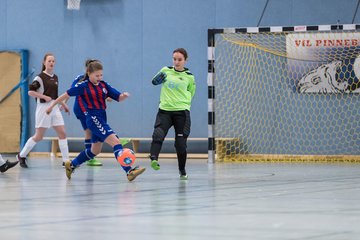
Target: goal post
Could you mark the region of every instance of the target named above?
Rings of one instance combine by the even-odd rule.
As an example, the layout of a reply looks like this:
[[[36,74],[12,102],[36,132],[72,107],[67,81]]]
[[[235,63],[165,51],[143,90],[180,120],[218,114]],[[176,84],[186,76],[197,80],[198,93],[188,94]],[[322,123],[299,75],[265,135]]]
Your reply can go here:
[[[208,109],[209,163],[221,161],[331,161],[360,162],[360,95],[360,25],[351,24],[347,25],[334,25],[279,27],[208,29]]]

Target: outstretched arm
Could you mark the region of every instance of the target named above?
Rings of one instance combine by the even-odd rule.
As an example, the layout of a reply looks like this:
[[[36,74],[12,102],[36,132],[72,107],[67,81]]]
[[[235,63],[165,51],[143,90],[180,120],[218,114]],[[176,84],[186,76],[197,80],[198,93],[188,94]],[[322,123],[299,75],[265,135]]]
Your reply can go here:
[[[67,100],[71,97],[66,93],[68,92],[66,92],[60,96],[54,101],[51,104],[46,111],[47,114],[50,114],[54,106],[58,104],[59,103],[66,109],[67,107],[65,103],[63,101]]]
[[[119,100],[117,101],[122,101],[129,97],[131,95],[127,92],[124,92],[119,95]]]
[[[154,76],[152,80],[152,84],[154,85],[158,85],[164,83],[166,81],[166,77],[167,77],[166,73],[162,72],[160,72]]]

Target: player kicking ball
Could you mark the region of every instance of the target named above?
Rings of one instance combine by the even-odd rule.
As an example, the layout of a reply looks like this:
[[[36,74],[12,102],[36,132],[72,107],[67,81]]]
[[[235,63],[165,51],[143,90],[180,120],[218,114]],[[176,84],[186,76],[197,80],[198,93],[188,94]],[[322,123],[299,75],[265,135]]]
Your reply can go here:
[[[66,175],[68,179],[70,179],[76,167],[78,167],[83,163],[93,158],[101,152],[103,142],[105,142],[112,147],[116,160],[123,152],[123,147],[116,135],[107,122],[106,109],[106,99],[109,97],[116,101],[122,101],[129,97],[129,93],[125,92],[121,93],[112,87],[106,82],[102,80],[103,74],[103,66],[99,61],[95,61],[88,64],[84,81],[77,84],[69,89],[62,95],[56,99],[46,111],[49,115],[56,105],[66,100],[71,96],[81,96],[82,101],[81,104],[85,106],[86,124],[92,133],[91,142],[92,142],[91,149],[86,149],[79,154],[76,158],[71,161],[70,160],[65,163]],[[121,165],[126,174],[129,181],[133,181],[138,176],[144,172],[145,168],[126,166]]]

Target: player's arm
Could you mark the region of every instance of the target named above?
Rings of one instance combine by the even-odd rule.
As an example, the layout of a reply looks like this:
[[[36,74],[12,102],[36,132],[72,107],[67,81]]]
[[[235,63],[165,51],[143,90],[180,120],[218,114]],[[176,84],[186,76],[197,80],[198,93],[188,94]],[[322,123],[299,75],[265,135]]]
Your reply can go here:
[[[111,85],[104,81],[105,84],[108,92],[108,98],[114,99],[116,101],[122,101],[129,97],[131,95],[127,92],[124,92],[122,93],[117,90],[111,86]]]
[[[188,90],[191,94],[191,98],[192,97],[195,95],[196,89],[195,79],[193,77],[188,86]]]
[[[29,88],[28,95],[35,98],[43,99],[47,102],[51,101],[52,99],[52,98],[41,93],[37,91],[40,87],[41,86],[39,82],[40,81],[34,80],[29,86]]]
[[[55,105],[59,104],[59,103],[63,105],[64,103],[66,107],[66,105],[64,102],[66,99],[67,101],[70,96],[75,96],[80,95],[84,92],[83,91],[86,86],[85,84],[79,84],[74,87],[73,87],[68,90],[63,94],[60,96],[55,100],[54,100],[46,111],[47,115],[48,113],[49,115]]]
[[[61,106],[60,110],[62,110],[62,109],[69,114],[70,114],[70,110],[67,104],[67,100],[68,101],[70,97],[68,95],[68,98],[67,98],[63,101],[59,103]]]
[[[46,113],[49,114],[50,114],[53,108],[54,107],[58,104],[60,103],[64,108],[64,109],[68,109],[67,105],[63,102],[66,100],[70,97],[66,91],[65,93],[60,96],[55,100],[51,103],[51,105],[47,108]]]
[[[166,77],[167,77],[166,73],[160,71],[160,72],[155,75],[152,79],[152,84],[154,85],[158,85],[164,83],[166,81]]]
[[[124,92],[119,95],[119,100],[117,101],[122,101],[129,97],[131,95],[127,92]]]

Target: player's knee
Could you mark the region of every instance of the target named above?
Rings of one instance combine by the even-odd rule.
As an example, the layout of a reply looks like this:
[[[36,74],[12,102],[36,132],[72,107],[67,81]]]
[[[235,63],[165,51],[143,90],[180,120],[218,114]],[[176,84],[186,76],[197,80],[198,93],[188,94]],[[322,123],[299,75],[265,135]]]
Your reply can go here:
[[[174,144],[176,149],[178,153],[185,153],[186,151],[187,146],[186,145],[186,139],[182,134],[175,137],[175,144]]]
[[[36,135],[32,137],[33,141],[38,142],[42,140],[43,138],[43,136],[38,136]]]
[[[153,141],[158,142],[163,142],[165,138],[165,134],[166,135],[164,130],[162,128],[158,127],[156,129],[155,127],[152,137]]]

